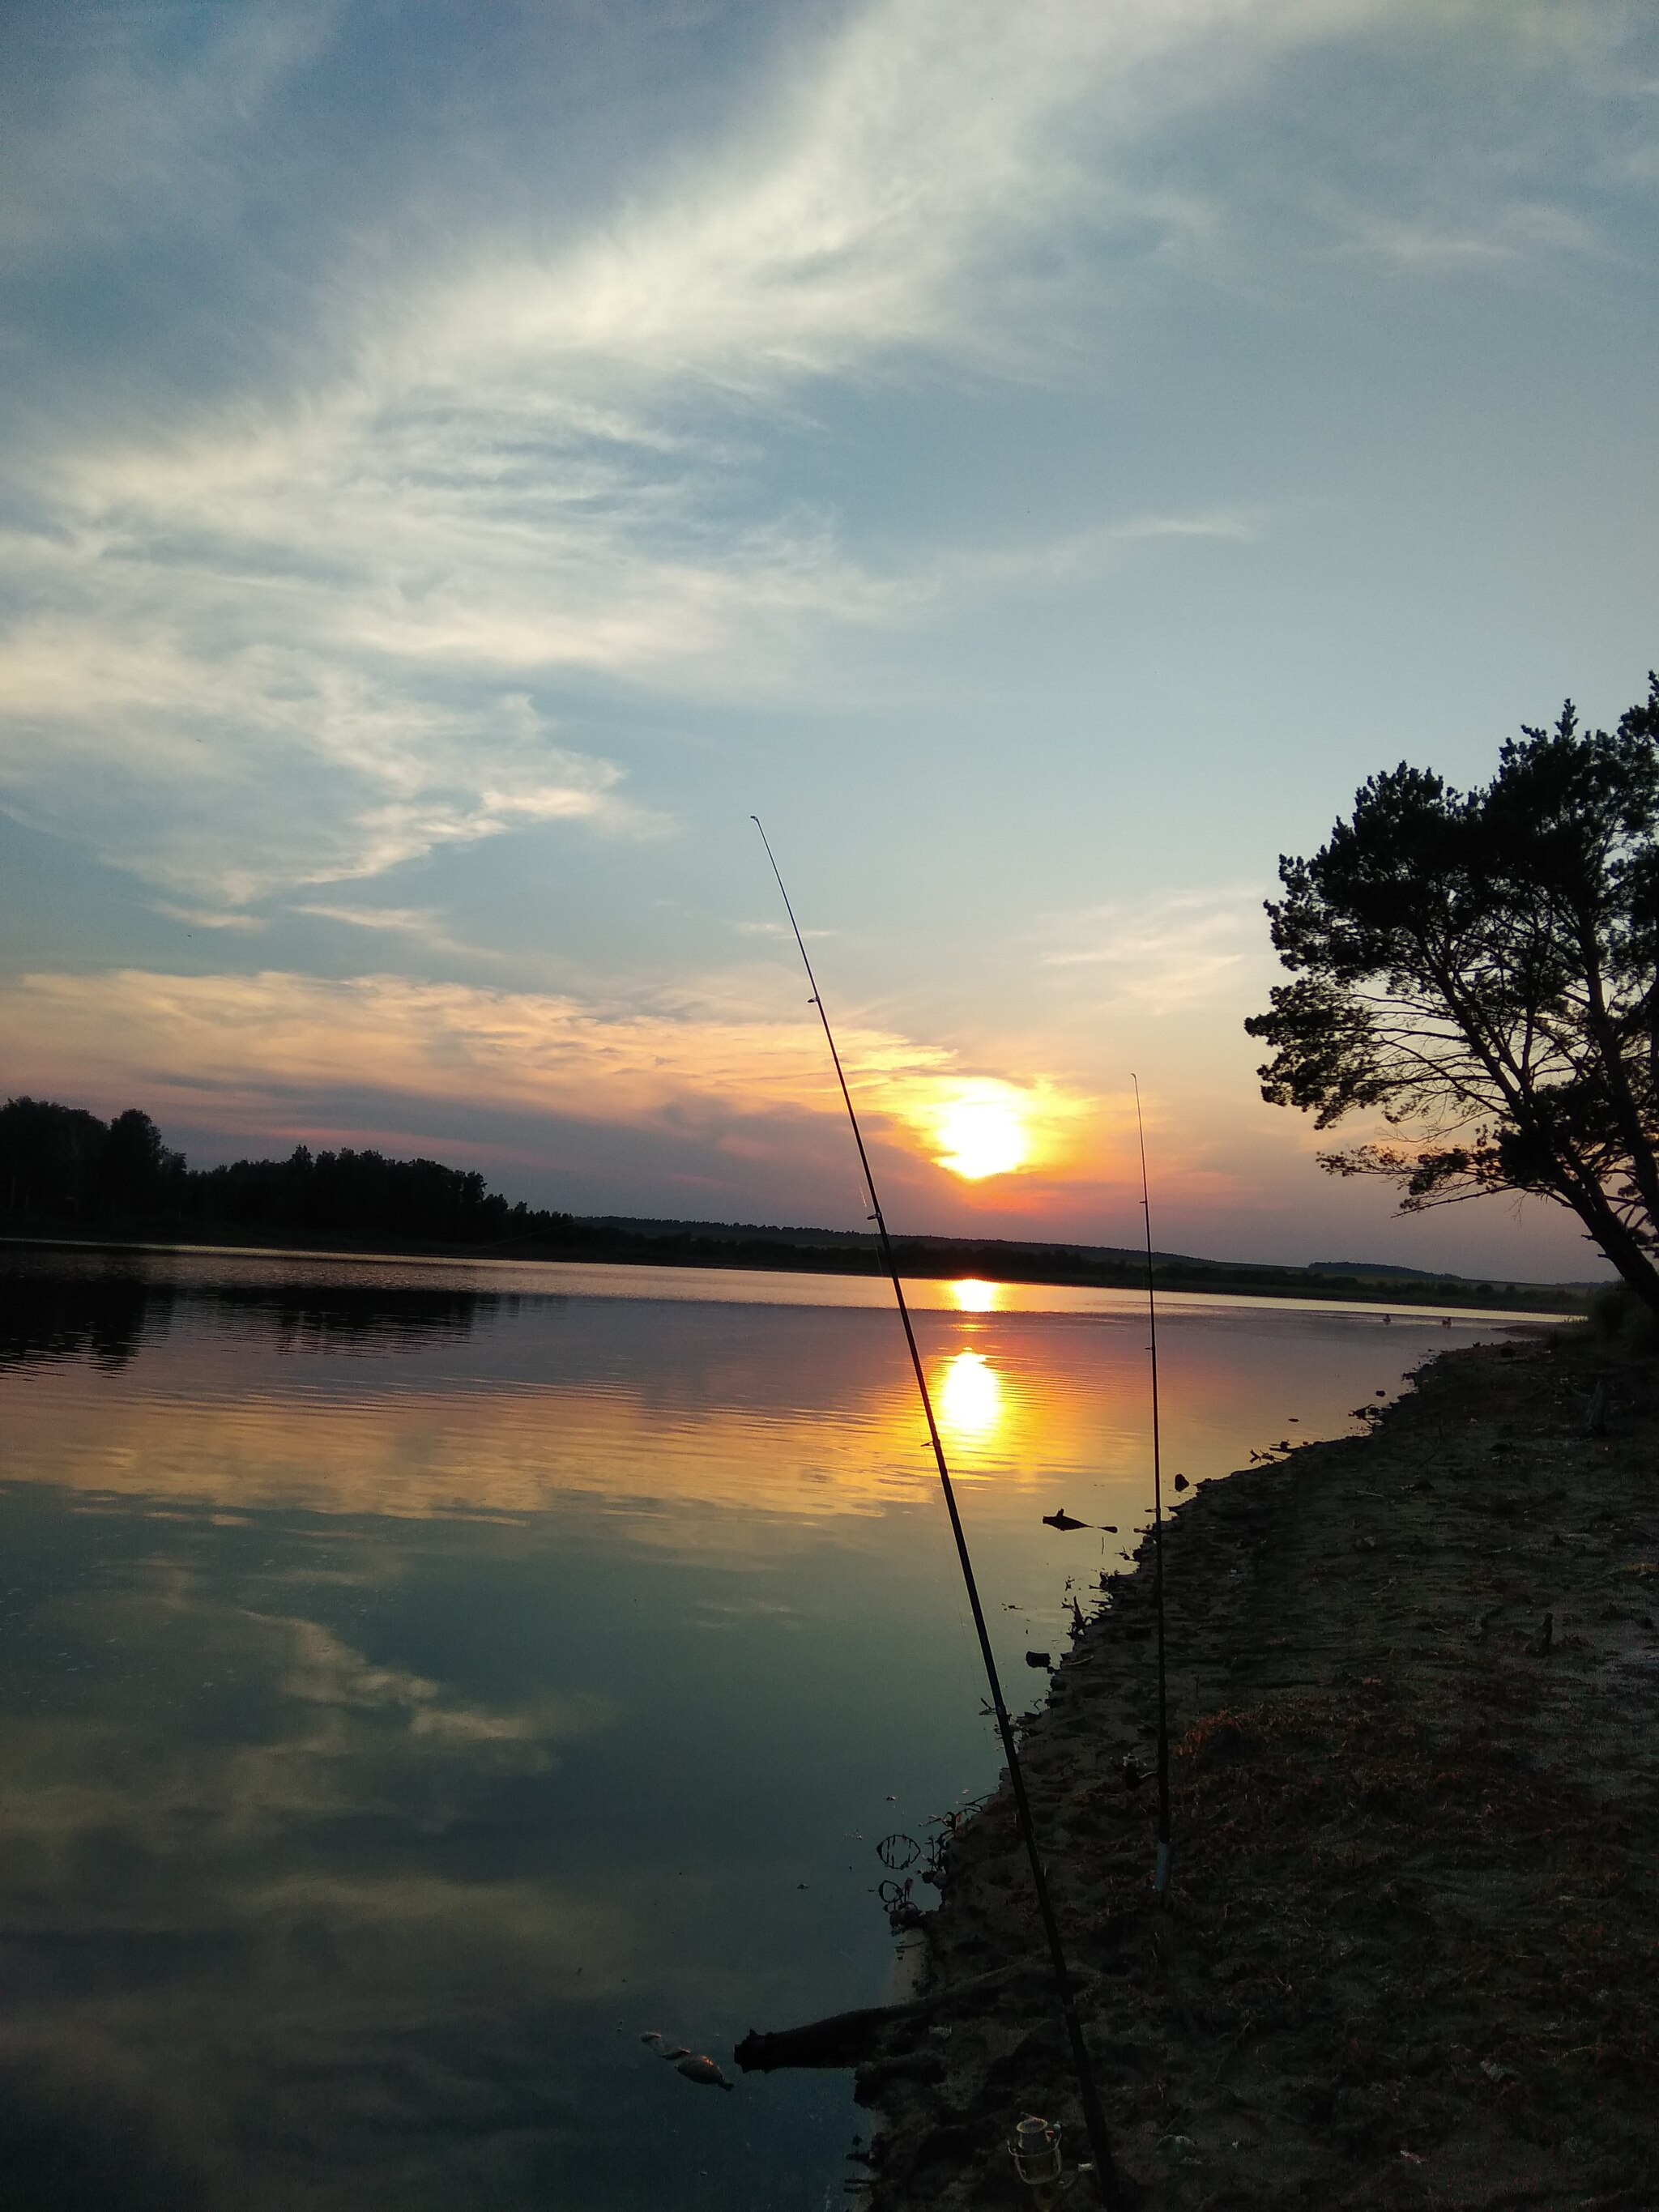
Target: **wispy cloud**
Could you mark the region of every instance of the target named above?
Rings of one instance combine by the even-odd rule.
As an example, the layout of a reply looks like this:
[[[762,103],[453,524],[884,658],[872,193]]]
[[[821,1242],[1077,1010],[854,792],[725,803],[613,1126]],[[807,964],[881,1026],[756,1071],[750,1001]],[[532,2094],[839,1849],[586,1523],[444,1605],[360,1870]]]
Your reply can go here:
[[[740,934],[783,941],[793,945],[794,934],[788,924],[775,921],[756,920],[739,920],[732,926]],[[813,940],[832,937],[839,933],[827,928],[802,927],[801,933],[804,939]]]
[[[1351,210],[1340,222],[1352,250],[1391,262],[1403,270],[1432,273],[1500,266],[1561,256],[1602,256],[1608,250],[1589,222],[1570,209],[1534,201],[1512,201],[1485,210],[1472,222],[1468,210],[1428,212],[1414,218],[1365,210]]]
[[[1261,915],[1261,890],[1243,887],[1170,893],[1132,903],[1109,902],[1050,921],[1044,932],[1050,947],[1041,955],[1045,967],[1088,973],[1091,1004],[1158,1016],[1230,1002],[1247,989],[1261,990],[1273,965]]]
[[[1162,542],[1212,542],[1225,544],[1249,544],[1259,535],[1267,519],[1261,510],[1218,510],[1192,513],[1141,514],[1030,544],[958,550],[940,561],[934,587],[942,595],[1048,584],[1097,574],[1121,563],[1136,548]]]
[[[182,905],[162,900],[156,902],[156,910],[165,917],[185,925],[188,930],[226,931],[237,933],[257,933],[267,927],[264,918],[239,908],[218,908]]]
[[[565,744],[533,687],[571,676],[720,693],[765,685],[826,629],[912,622],[952,592],[1092,562],[1142,536],[1241,534],[1237,518],[1152,519],[1060,545],[870,567],[845,550],[830,519],[744,496],[744,426],[827,378],[881,374],[916,354],[1030,374],[1032,355],[1029,241],[1108,210],[1101,146],[1212,90],[1246,52],[1364,18],[1364,0],[1116,0],[1095,9],[1041,0],[1014,15],[984,0],[878,0],[818,40],[797,38],[738,128],[551,245],[528,246],[465,214],[454,234],[387,276],[342,258],[320,289],[329,320],[289,389],[135,417],[134,428],[30,440],[14,457],[15,521],[0,541],[0,580],[16,611],[0,642],[1,771],[17,811],[183,894],[233,904],[283,887],[374,875],[435,848],[554,818],[637,830],[613,765]],[[327,15],[301,8],[261,40],[213,46],[199,103],[114,149],[113,165],[186,173],[220,78],[246,64],[252,100],[312,47]],[[146,113],[159,101],[128,45],[94,86],[125,85]]]
[[[15,813],[42,827],[76,837],[173,892],[240,902],[281,887],[370,876],[443,845],[475,842],[518,824],[568,818],[634,830],[651,821],[621,799],[617,768],[558,745],[544,719],[524,695],[503,691],[470,706],[416,693],[404,683],[301,639],[236,641],[216,626],[187,578],[149,573],[134,595],[121,575],[74,611],[22,618],[0,646],[0,763]],[[195,580],[214,603],[236,592],[203,575]]]
[[[468,945],[453,935],[441,912],[430,908],[374,907],[307,902],[292,907],[292,913],[355,928],[406,938],[430,950],[489,957],[488,948]]]
[[[1212,94],[1261,48],[1365,20],[1367,0],[1115,0],[1081,9],[1065,0],[1034,0],[1014,17],[993,0],[883,0],[857,10],[829,42],[802,40],[750,125],[568,252],[506,258],[410,313],[404,344],[436,375],[518,358],[584,374],[628,369],[643,386],[696,374],[743,393],[866,366],[872,357],[920,347],[1030,363],[1016,330],[987,307],[1033,296],[1010,256],[1061,219],[1109,215],[1130,191],[1100,168],[1102,139],[1139,132]]]

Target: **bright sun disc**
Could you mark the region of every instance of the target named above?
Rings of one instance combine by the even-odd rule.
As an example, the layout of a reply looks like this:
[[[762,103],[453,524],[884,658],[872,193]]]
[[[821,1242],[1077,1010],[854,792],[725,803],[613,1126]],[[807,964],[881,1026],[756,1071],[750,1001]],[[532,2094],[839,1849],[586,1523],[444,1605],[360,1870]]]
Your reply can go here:
[[[1030,1136],[1016,1103],[1007,1097],[967,1095],[948,1104],[939,1115],[937,1163],[965,1180],[976,1180],[1012,1171],[1024,1164],[1032,1150]]]
[[[965,1313],[987,1313],[997,1310],[1000,1303],[998,1285],[978,1279],[963,1279],[953,1283],[951,1287],[957,1309]]]

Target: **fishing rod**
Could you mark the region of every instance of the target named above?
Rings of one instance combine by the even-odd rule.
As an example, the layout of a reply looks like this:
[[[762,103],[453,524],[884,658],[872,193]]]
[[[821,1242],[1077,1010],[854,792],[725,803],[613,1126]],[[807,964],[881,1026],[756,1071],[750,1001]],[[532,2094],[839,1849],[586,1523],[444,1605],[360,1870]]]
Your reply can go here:
[[[1167,1893],[1172,1860],[1161,1468],[1160,1413],[1153,1253],[1146,1142],[1138,1076],[1133,1075],[1143,1194],[1149,1341],[1154,1502],[1153,1589],[1156,1626],[1158,1835],[1154,1875],[1154,1891],[1161,1900]]]
[[[951,1478],[897,1264],[856,1112],[804,939],[775,855],[759,816],[751,816],[763,841],[801,957],[852,1129],[884,1267],[890,1279],[941,1486],[997,1724],[1073,2063],[1099,2197],[1107,2212],[1127,2212],[1127,2201],[1117,2170],[1076,2002],[1073,1982],[1039,1849],[1016,1735],[1006,1702]]]

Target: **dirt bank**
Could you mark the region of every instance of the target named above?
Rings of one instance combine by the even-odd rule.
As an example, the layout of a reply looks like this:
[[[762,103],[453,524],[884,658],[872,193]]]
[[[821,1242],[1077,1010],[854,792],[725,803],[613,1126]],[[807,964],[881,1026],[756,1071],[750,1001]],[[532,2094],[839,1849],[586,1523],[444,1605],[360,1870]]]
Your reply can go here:
[[[1627,2208],[1659,2207],[1659,1366],[1564,1338],[1444,1355],[1358,1439],[1317,1444],[1200,1490],[1176,1512],[1166,1538],[1176,1853],[1170,1910],[1154,1909],[1151,1571],[1115,1577],[1025,1735],[1030,1778],[1121,2166],[1157,2208]],[[866,2204],[881,2212],[1026,2204],[1001,2145],[1023,2111],[1060,2118],[1073,2157],[1082,2139],[1060,2034],[1042,1976],[1020,1972],[892,2029],[857,2081],[878,2118]],[[927,1987],[937,1990],[1042,1956],[1008,1800],[1000,1794],[953,1843],[943,1905],[929,1922]]]

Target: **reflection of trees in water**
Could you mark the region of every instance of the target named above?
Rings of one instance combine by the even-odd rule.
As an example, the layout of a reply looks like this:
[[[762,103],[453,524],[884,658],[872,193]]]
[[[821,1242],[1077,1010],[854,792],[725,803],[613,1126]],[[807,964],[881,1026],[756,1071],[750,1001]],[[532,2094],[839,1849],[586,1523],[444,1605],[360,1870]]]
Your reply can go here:
[[[119,1368],[132,1358],[143,1340],[166,1334],[177,1300],[174,1287],[131,1272],[112,1270],[94,1274],[13,1272],[0,1273],[0,1365],[27,1364],[47,1360],[86,1360],[100,1367]]]
[[[106,1270],[0,1270],[0,1366],[79,1360],[112,1370],[127,1364],[144,1344],[164,1336],[181,1310],[228,1320],[243,1334],[272,1340],[279,1351],[395,1351],[465,1338],[480,1322],[518,1309],[520,1297],[458,1289],[321,1284],[264,1285],[252,1283],[185,1286],[129,1268]]]
[[[433,1290],[357,1285],[297,1285],[273,1288],[246,1285],[224,1286],[210,1294],[216,1305],[251,1319],[262,1334],[268,1325],[280,1350],[392,1350],[466,1338],[479,1322],[494,1320],[499,1310],[515,1310],[520,1302],[517,1297],[454,1289]]]

